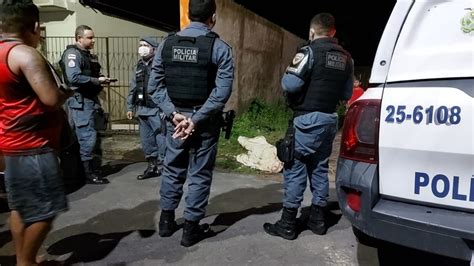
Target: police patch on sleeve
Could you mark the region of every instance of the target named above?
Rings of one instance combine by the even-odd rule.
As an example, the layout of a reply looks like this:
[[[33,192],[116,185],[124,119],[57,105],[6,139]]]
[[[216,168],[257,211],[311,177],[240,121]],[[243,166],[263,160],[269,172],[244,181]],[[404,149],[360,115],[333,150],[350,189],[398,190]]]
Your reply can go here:
[[[74,59],[70,59],[68,62],[68,67],[71,67],[72,68],[76,66],[75,60]]]
[[[309,58],[310,54],[310,50],[309,47],[302,47],[298,52],[293,59],[291,63],[287,68],[286,73],[290,73],[303,78],[307,74],[310,69],[310,62]]]
[[[344,71],[346,67],[348,58],[345,54],[337,52],[327,52],[326,55],[326,68],[340,70]]]
[[[68,54],[67,57],[69,59],[76,59],[76,55],[74,54]]]
[[[199,49],[196,47],[191,47],[173,46],[172,49],[172,61],[176,62],[197,63],[198,61]]]

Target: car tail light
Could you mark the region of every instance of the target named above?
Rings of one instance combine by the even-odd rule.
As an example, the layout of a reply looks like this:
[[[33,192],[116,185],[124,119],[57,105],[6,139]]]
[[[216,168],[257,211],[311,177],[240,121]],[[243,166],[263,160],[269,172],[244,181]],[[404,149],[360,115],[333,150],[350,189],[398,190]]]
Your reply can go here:
[[[373,163],[378,163],[378,138],[379,130],[380,110],[381,100],[371,100],[360,100],[354,103],[350,106],[345,118],[342,136],[340,153],[340,157],[352,160]]]
[[[360,212],[361,208],[361,192],[355,190],[349,189],[347,192],[346,196],[346,200],[347,204],[352,210],[356,212]]]

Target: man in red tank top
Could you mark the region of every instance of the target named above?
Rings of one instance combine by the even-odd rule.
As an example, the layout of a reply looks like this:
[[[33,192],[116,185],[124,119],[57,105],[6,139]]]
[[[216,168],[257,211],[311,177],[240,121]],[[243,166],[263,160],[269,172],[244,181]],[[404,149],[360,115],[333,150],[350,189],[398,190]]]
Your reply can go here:
[[[61,105],[73,94],[71,90],[60,89],[47,62],[36,49],[40,41],[39,9],[30,1],[2,1],[0,7],[0,150],[5,156],[5,183],[8,195],[8,202],[11,210],[10,225],[16,252],[18,265],[36,265],[36,254],[50,229],[53,219],[60,212],[67,210],[67,200],[65,195],[57,156],[60,132],[62,123],[57,123],[62,120]]]

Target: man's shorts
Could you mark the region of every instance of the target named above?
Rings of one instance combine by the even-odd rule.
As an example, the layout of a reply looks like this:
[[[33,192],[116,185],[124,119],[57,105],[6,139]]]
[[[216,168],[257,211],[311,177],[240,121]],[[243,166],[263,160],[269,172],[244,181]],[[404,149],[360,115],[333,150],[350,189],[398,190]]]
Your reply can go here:
[[[24,223],[28,224],[49,219],[54,217],[59,213],[68,209],[67,199],[66,197],[57,156],[52,152],[34,155],[10,156],[5,156],[5,162],[6,166],[5,173],[5,183],[8,196],[9,209],[17,211],[20,215]]]

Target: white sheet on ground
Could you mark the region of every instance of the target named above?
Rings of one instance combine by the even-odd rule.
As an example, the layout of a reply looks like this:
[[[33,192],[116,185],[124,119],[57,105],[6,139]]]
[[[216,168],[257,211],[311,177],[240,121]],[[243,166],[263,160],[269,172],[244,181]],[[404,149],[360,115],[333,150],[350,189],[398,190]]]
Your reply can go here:
[[[236,160],[241,163],[252,168],[272,173],[279,173],[283,168],[283,164],[277,157],[276,147],[272,145],[267,142],[264,136],[259,136],[252,138],[245,137],[243,136],[239,136],[238,139],[239,144],[249,151],[245,154],[237,155]]]

